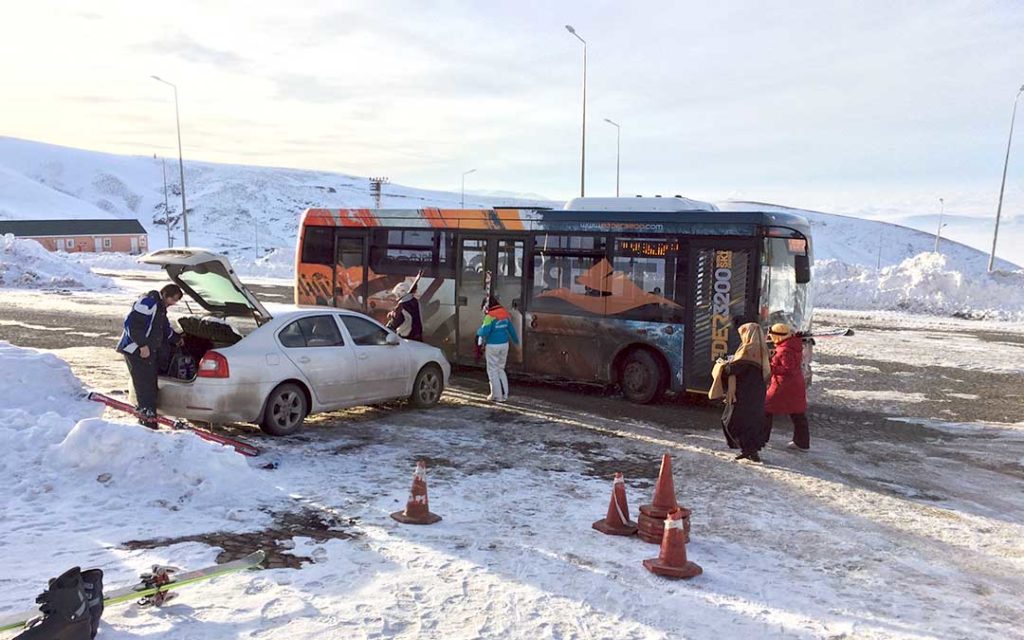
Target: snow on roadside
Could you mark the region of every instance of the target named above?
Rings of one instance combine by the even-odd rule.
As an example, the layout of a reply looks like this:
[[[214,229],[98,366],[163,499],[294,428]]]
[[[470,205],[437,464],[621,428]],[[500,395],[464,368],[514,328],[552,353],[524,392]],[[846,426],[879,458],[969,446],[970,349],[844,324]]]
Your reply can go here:
[[[111,288],[115,284],[108,278],[97,275],[88,268],[68,258],[67,254],[49,251],[34,240],[16,238],[11,234],[6,234],[0,240],[0,287],[31,288],[59,288],[90,289]]]
[[[70,254],[66,254],[69,259],[85,266],[95,271],[99,270],[108,271],[150,271],[155,272],[160,271],[160,267],[141,263],[137,259],[141,256],[120,252],[104,252],[100,253],[86,252],[79,252]]]
[[[945,255],[928,252],[907,259],[898,265],[877,270],[832,260],[815,261],[814,280],[814,302],[817,307],[862,310],[895,310],[936,315],[954,315],[966,318],[1017,321],[1024,319],[1024,271],[971,274],[949,269]]]
[[[208,531],[250,529],[269,520],[260,507],[281,494],[241,457],[223,446],[204,441],[187,432],[157,432],[129,422],[112,422],[99,418],[104,406],[84,399],[85,389],[66,362],[56,356],[0,341],[0,451],[0,472],[5,484],[0,546],[4,549],[9,580],[45,584],[39,570],[56,571],[57,567],[40,560],[40,551],[74,555],[73,564],[111,564],[110,544],[154,534],[161,537]],[[69,531],[76,532],[70,545]]]

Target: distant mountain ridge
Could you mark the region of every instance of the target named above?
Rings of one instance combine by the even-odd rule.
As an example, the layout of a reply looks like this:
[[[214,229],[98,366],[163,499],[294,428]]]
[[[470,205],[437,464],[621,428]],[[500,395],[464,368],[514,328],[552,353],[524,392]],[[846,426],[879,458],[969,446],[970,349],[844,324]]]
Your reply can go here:
[[[229,255],[242,254],[251,256],[271,250],[284,254],[293,251],[300,214],[308,207],[367,208],[375,206],[368,178],[337,173],[294,169],[221,164],[185,160],[186,189],[191,245],[212,247]],[[90,151],[0,136],[0,219],[107,218],[138,218],[148,230],[153,248],[166,245],[163,160]],[[796,213],[808,217],[814,231],[815,258],[871,267],[891,266],[934,247],[934,234],[886,222],[752,201],[727,201],[717,203],[721,210],[758,209]],[[461,193],[419,189],[392,183],[384,186],[382,206],[386,208],[460,207]],[[487,195],[466,191],[466,207],[518,206],[525,207],[561,207],[561,202],[495,191]],[[988,260],[984,252],[944,239],[942,247],[948,267],[973,273],[984,271]],[[166,158],[168,210],[173,218],[181,213],[177,158]],[[1000,269],[1017,269],[1016,265],[999,260]],[[174,230],[178,245],[182,239],[181,229]]]

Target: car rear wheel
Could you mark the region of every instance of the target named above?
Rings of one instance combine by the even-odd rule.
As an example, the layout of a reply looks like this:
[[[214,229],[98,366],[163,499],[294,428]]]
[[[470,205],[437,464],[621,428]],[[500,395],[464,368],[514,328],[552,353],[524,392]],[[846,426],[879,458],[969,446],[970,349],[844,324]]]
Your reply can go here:
[[[260,428],[265,432],[274,436],[285,436],[293,434],[300,429],[309,410],[308,403],[304,392],[298,385],[291,383],[285,383],[275,388],[268,397],[260,424]]]
[[[419,371],[414,382],[412,394],[409,399],[416,408],[428,408],[437,404],[444,389],[443,375],[439,367],[435,364],[428,364]]]
[[[634,349],[625,358],[622,364],[620,378],[623,395],[632,402],[640,404],[652,403],[661,397],[665,389],[665,384],[661,368],[653,355],[648,351],[641,349]]]

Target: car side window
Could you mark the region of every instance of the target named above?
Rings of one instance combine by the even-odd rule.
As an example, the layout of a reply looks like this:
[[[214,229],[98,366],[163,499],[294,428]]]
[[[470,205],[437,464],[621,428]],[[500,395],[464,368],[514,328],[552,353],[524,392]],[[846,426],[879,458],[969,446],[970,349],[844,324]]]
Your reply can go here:
[[[332,316],[328,315],[303,318],[295,321],[286,326],[278,335],[281,345],[287,348],[344,346],[344,340],[338,327]]]
[[[349,332],[355,345],[362,346],[369,346],[386,345],[388,333],[384,328],[366,319],[353,316],[341,316],[342,320]]]

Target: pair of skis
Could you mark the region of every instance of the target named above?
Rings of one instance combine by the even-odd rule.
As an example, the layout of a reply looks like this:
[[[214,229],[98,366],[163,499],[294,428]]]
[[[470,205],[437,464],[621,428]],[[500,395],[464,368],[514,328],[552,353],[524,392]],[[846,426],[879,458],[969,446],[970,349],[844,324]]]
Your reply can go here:
[[[179,573],[178,568],[154,565],[151,571],[142,575],[137,583],[105,594],[104,601],[105,607],[135,600],[142,606],[160,606],[172,597],[171,589],[183,587],[222,576],[258,567],[265,560],[265,552],[260,550],[238,560],[197,570]],[[0,633],[13,630],[19,630],[40,615],[37,609],[16,615],[0,619]]]
[[[177,420],[164,416],[144,416],[133,406],[127,403],[94,391],[87,394],[88,399],[105,405],[112,408],[132,415],[141,420],[149,420],[174,430],[185,430],[190,431],[202,439],[231,447],[239,454],[249,457],[259,456],[260,452],[258,448],[243,441],[221,435],[201,428],[181,420]]]

